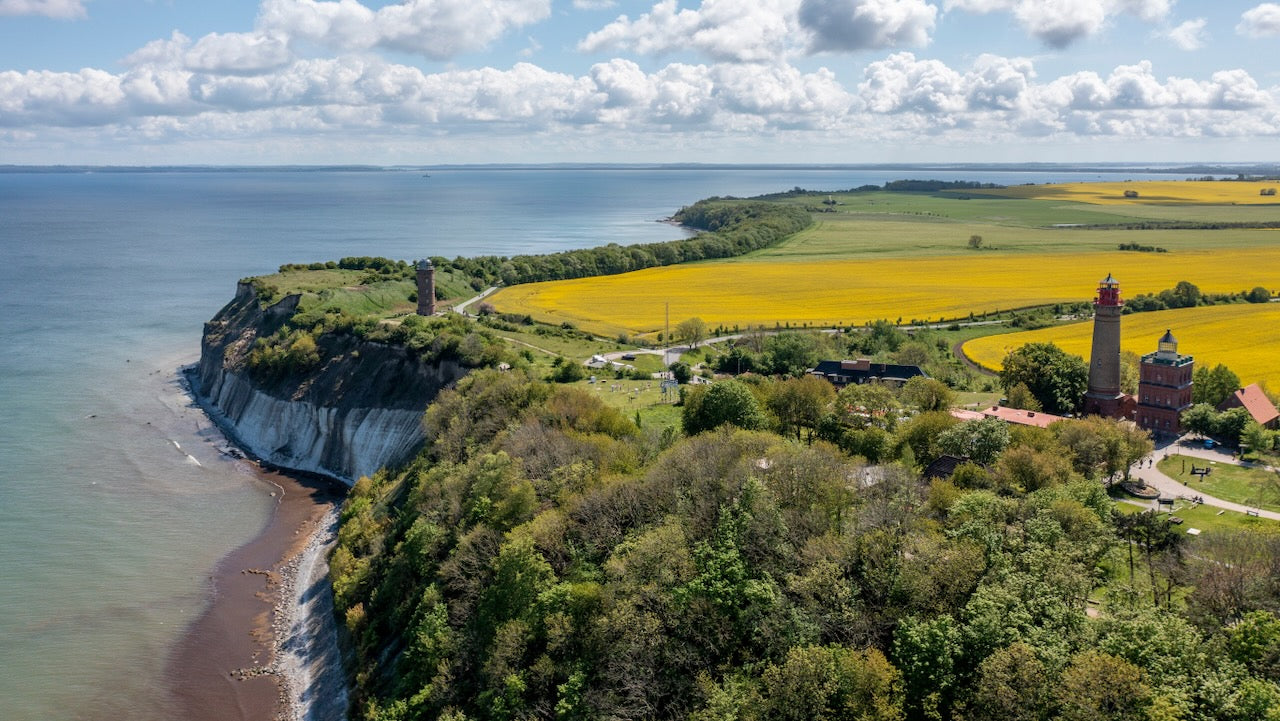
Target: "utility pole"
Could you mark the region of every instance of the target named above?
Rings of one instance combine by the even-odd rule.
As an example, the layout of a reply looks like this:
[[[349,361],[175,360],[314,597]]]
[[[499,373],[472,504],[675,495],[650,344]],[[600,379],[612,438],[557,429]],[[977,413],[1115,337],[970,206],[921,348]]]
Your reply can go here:
[[[667,348],[671,348],[670,323],[669,301],[665,303],[665,319],[664,342]],[[664,366],[669,366],[669,351],[665,349],[663,354]]]

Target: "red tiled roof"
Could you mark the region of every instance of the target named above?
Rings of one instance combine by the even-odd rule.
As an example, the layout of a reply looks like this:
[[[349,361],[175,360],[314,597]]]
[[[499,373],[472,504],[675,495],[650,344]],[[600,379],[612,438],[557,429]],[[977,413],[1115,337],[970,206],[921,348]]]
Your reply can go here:
[[[997,406],[993,406],[982,411],[986,417],[995,417],[1010,423],[1044,428],[1054,422],[1065,419],[1063,417],[1038,411],[1030,411]]]
[[[1236,391],[1232,399],[1227,402],[1232,406],[1244,407],[1258,424],[1265,425],[1280,417],[1280,413],[1257,384],[1252,384],[1244,388]]]

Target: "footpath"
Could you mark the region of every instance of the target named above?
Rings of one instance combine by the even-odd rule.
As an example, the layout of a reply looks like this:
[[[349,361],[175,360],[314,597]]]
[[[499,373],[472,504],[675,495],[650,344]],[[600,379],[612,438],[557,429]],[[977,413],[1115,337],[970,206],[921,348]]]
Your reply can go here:
[[[1139,462],[1140,468],[1131,470],[1130,476],[1140,479],[1148,485],[1160,491],[1163,497],[1199,498],[1204,505],[1242,513],[1256,513],[1259,517],[1280,521],[1280,513],[1215,498],[1173,479],[1156,468],[1162,458],[1172,455],[1182,455],[1226,465],[1242,465],[1232,454],[1218,449],[1207,449],[1188,442],[1176,441],[1159,447],[1151,454]]]

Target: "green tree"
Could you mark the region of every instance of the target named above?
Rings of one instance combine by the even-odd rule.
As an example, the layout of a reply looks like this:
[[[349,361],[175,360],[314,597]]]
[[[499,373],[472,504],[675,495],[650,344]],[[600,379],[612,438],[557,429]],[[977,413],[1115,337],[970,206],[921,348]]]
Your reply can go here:
[[[1060,708],[1059,718],[1065,721],[1146,721],[1146,712],[1151,703],[1152,693],[1145,680],[1142,670],[1125,660],[1112,655],[1091,650],[1076,654],[1063,672],[1054,693]]]
[[[894,635],[892,659],[903,675],[909,718],[950,718],[954,693],[959,682],[957,671],[962,662],[961,631],[949,613],[928,619],[906,618],[899,626]]]
[[[1048,681],[1049,675],[1031,647],[1024,643],[1018,642],[997,651],[983,660],[978,669],[964,717],[970,721],[1038,721],[1047,717],[1050,692]]]
[[[1109,477],[1119,472],[1126,471],[1135,461],[1151,452],[1153,446],[1148,433],[1112,419],[1093,416],[1083,419],[1070,419],[1056,422],[1049,427],[1057,439],[1070,455],[1074,469],[1088,478]]]
[[[1024,384],[1047,412],[1058,414],[1070,413],[1077,409],[1088,385],[1088,367],[1081,358],[1066,353],[1052,343],[1029,343],[1006,355],[1000,375],[1002,385],[1007,392],[1019,383]]]
[[[1070,461],[1063,452],[1042,451],[1027,445],[1017,445],[1005,451],[993,467],[991,473],[996,485],[1002,492],[1017,494],[1032,492],[1048,487],[1065,484],[1071,479],[1073,469]]]
[[[808,429],[812,439],[812,432],[817,426],[827,407],[837,395],[830,383],[824,379],[811,375],[806,375],[798,378],[790,378],[774,385],[768,401],[769,407],[781,424],[781,432],[785,435],[794,434],[795,438],[800,439],[802,429]]]
[[[859,429],[871,427],[892,430],[896,424],[901,407],[893,391],[883,384],[875,383],[849,385],[840,390],[835,399],[833,406],[833,412],[843,427]]]
[[[1193,403],[1205,403],[1217,407],[1241,387],[1239,377],[1223,364],[1218,364],[1212,368],[1201,366],[1195,369],[1193,373],[1192,399]]]
[[[687,396],[682,415],[682,422],[686,434],[692,435],[706,431],[727,423],[749,430],[761,429],[767,425],[767,420],[760,407],[759,403],[749,388],[739,380],[728,379],[717,382],[704,389],[695,386]],[[691,402],[692,396],[697,396],[696,402]]]
[[[766,366],[771,374],[798,377],[815,366],[819,358],[818,341],[813,333],[779,333],[769,337],[764,342]]]
[[[941,411],[922,412],[904,423],[897,431],[896,436],[898,445],[910,450],[914,463],[923,467],[937,459],[943,452],[939,446],[938,439],[944,431],[960,422],[948,413]]]
[[[678,361],[671,364],[669,369],[674,380],[681,385],[688,384],[694,374],[689,364],[682,361]]]
[[[997,418],[985,418],[980,420],[962,422],[947,429],[939,435],[936,442],[939,449],[944,453],[960,457],[966,457],[983,466],[993,463],[1010,443],[1010,433],[1007,423]]]
[[[1024,382],[1018,382],[1006,391],[1006,398],[1005,403],[1006,407],[1034,411],[1039,411],[1043,410],[1043,406],[1031,392]]]
[[[947,410],[953,405],[955,396],[951,389],[938,380],[921,376],[916,376],[909,379],[903,386],[899,395],[902,401],[924,411],[934,411]]]
[[[1270,451],[1274,443],[1275,434],[1251,419],[1246,424],[1241,434],[1241,442],[1252,452],[1257,453]]]
[[[799,646],[790,649],[782,663],[768,667],[762,677],[765,700],[763,717],[774,721],[901,721],[903,698],[900,673],[877,649],[858,651],[841,647]]]
[[[974,249],[980,249],[983,243],[983,239],[981,235],[973,234],[975,235],[971,235],[968,241],[968,247]]]
[[[675,332],[675,337],[686,343],[691,348],[696,348],[698,344],[707,337],[707,327],[705,322],[699,317],[693,317],[680,322],[676,327]]]
[[[1240,407],[1228,409],[1217,414],[1214,424],[1214,436],[1224,443],[1234,446],[1238,445],[1247,425],[1252,421],[1252,417],[1246,408]]]
[[[1252,673],[1275,682],[1280,682],[1280,616],[1270,611],[1259,610],[1247,613],[1236,623],[1227,629],[1227,644],[1228,652],[1232,659],[1246,666]]]
[[[1136,353],[1123,349],[1120,355],[1121,364],[1120,368],[1121,374],[1121,392],[1129,394],[1137,394],[1140,377],[1140,358]]]
[[[1206,403],[1197,403],[1181,414],[1180,419],[1182,427],[1191,432],[1204,436],[1212,436],[1215,432],[1217,413],[1213,407]]]
[[[1186,280],[1178,282],[1172,290],[1172,295],[1175,302],[1169,303],[1170,307],[1194,307],[1199,304],[1202,298],[1202,291],[1195,285]]]

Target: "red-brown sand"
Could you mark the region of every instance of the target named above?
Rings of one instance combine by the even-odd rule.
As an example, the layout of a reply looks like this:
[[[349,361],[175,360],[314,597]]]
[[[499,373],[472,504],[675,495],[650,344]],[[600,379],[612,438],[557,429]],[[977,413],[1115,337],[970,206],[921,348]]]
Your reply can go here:
[[[305,547],[317,523],[329,508],[340,502],[346,491],[342,484],[322,478],[263,471],[262,478],[276,486],[277,505],[261,534],[223,559],[214,572],[211,605],[188,630],[169,660],[166,675],[176,713],[185,721],[273,721],[283,714],[282,680],[270,669],[274,659],[273,621],[280,585],[280,574],[286,563]]]

